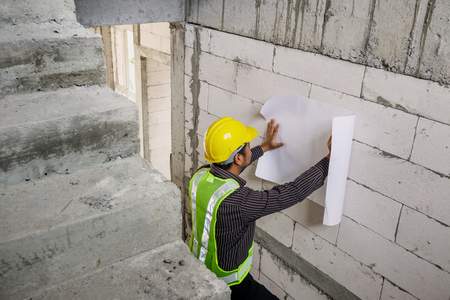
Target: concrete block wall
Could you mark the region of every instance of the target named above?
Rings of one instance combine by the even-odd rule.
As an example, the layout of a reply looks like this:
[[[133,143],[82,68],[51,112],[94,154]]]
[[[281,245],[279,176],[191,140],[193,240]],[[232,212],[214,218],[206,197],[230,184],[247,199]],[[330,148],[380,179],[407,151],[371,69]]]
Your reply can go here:
[[[149,159],[153,166],[161,172],[167,178],[171,178],[170,171],[171,135],[171,71],[170,62],[171,56],[170,27],[168,22],[142,24],[139,26],[140,34],[140,48],[141,56],[146,56],[146,86],[147,88],[146,95],[148,102],[148,109]]]
[[[239,1],[225,0],[188,0],[186,4],[186,13],[188,22],[293,48],[299,49],[395,72],[432,80],[446,84],[450,84],[450,42],[450,2],[446,0],[361,0],[357,1],[327,0],[243,0]]]
[[[271,95],[305,95],[316,101],[327,102],[352,110],[357,117],[343,220],[339,226],[329,227],[321,225],[324,208],[315,202],[323,195],[323,189],[318,190],[309,199],[286,210],[257,220],[257,228],[272,238],[275,243],[265,241],[252,273],[282,298],[309,299],[342,298],[321,282],[320,278],[302,272],[274,250],[283,249],[291,256],[305,261],[328,282],[335,282],[349,297],[365,299],[448,299],[450,295],[450,103],[450,89],[438,83],[300,50],[242,36],[225,32],[188,23],[186,27],[185,68],[185,86],[186,180],[200,165],[205,163],[202,146],[204,132],[211,122],[222,116],[231,115],[257,128],[262,134],[254,144],[261,142],[266,123],[258,113],[261,107]],[[243,175],[253,189],[266,189],[274,186],[269,182],[264,182],[253,175],[255,166],[251,166]]]
[[[141,46],[148,48],[154,49],[158,51],[170,54],[170,32],[169,23],[165,22],[161,22],[159,23],[154,23],[142,24],[140,25],[141,41]]]

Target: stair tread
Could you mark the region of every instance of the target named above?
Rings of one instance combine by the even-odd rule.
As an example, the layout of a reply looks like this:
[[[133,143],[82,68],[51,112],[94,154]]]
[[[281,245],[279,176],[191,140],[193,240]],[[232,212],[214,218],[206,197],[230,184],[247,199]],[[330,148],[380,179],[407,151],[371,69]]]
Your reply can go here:
[[[207,269],[189,253],[186,245],[180,240],[143,253],[106,267],[94,272],[58,285],[32,295],[32,299],[163,299],[229,299],[230,291],[226,284]]]
[[[8,241],[42,233],[57,227],[112,213],[136,205],[151,205],[156,212],[160,206],[173,206],[174,215],[169,217],[177,218],[179,202],[179,192],[175,185],[166,179],[139,157],[134,156],[125,159],[121,159],[77,171],[71,174],[55,174],[36,181],[30,181],[8,186],[0,191],[0,244],[9,242]],[[175,200],[167,202],[167,196]]]
[[[14,25],[10,24],[2,24],[2,28],[0,38],[0,44],[9,44],[21,41],[32,42],[36,43],[40,41],[44,41],[61,39],[82,38],[93,38],[100,39],[100,36],[92,30],[88,30],[78,23],[74,22],[66,23],[47,22],[38,24],[32,23],[26,23]]]
[[[132,107],[136,105],[133,102],[105,87],[94,86],[88,87],[76,87],[61,89],[55,91],[37,92],[23,94],[9,95],[0,100],[0,128],[13,127],[36,122],[40,122],[75,115],[79,115],[104,111],[126,107]]]

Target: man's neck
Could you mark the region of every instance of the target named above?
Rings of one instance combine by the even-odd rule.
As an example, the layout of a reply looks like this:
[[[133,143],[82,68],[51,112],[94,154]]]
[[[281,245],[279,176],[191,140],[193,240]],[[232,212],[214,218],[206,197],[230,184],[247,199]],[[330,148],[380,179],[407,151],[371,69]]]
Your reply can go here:
[[[237,176],[239,176],[242,171],[241,167],[235,164],[231,164],[233,165],[226,171],[228,171],[234,175]]]

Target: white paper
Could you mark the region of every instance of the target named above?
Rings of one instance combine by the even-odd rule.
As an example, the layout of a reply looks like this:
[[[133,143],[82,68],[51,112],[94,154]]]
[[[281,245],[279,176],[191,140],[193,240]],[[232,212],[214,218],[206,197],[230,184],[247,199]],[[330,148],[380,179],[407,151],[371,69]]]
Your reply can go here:
[[[271,97],[261,109],[261,114],[268,120],[273,118],[280,124],[279,131],[279,138],[285,145],[280,148],[267,153],[259,159],[255,175],[266,180],[281,184],[291,181],[314,165],[328,153],[326,143],[331,133],[333,134],[331,155],[324,204],[324,214],[323,225],[338,225],[342,216],[345,194],[345,190],[352,145],[354,121],[354,116],[350,111],[337,107],[301,97],[289,96]]]

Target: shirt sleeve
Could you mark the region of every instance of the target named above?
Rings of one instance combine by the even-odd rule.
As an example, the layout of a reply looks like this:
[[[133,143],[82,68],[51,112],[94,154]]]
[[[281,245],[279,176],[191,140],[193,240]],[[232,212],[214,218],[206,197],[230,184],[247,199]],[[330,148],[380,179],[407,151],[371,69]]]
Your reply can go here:
[[[251,161],[252,163],[256,160],[260,158],[264,153],[264,151],[263,151],[261,146],[257,146],[251,149],[252,154]]]
[[[269,190],[260,191],[256,191],[246,187],[241,188],[239,192],[229,196],[235,196],[239,203],[240,210],[244,219],[248,222],[252,222],[266,215],[283,210],[303,200],[318,188],[322,186],[328,173],[329,159],[325,157],[315,165],[299,176],[293,181],[282,185],[278,185]]]

